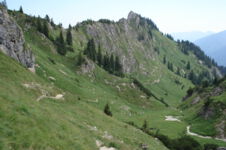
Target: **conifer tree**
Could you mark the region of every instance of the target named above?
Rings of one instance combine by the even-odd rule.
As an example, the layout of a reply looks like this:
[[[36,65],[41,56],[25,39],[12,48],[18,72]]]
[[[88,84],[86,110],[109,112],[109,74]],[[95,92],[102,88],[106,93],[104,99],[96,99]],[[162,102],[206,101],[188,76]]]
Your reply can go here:
[[[23,14],[23,10],[22,6],[20,6],[19,11],[19,12]]]
[[[48,23],[50,22],[50,19],[48,15],[46,15],[45,18]]]
[[[186,68],[189,70],[191,69],[190,62],[188,61]]]
[[[163,59],[163,63],[166,64],[166,56],[164,56]]]
[[[110,72],[113,72],[111,73],[115,72],[115,61],[114,56],[115,55],[111,54],[109,64],[109,68]]]
[[[62,55],[65,55],[67,51],[66,51],[64,39],[63,34],[63,33],[61,30],[59,37],[57,37],[56,42],[58,53]]]
[[[96,62],[96,53],[95,44],[93,39],[92,39],[88,41],[86,50],[84,52],[85,55],[88,55],[86,56],[95,62]]]
[[[171,69],[172,73],[174,71],[173,66],[173,64],[169,62],[168,62],[167,66],[170,71]]]
[[[104,113],[109,116],[112,116],[112,111],[111,113],[110,108],[108,104],[106,104],[104,109]]]
[[[109,69],[108,64],[109,66],[109,59],[108,54],[105,54],[103,58],[103,68],[108,71]]]
[[[97,60],[98,64],[101,66],[103,65],[103,61],[102,58],[103,60],[102,55],[100,44],[98,47]]]
[[[55,24],[53,19],[53,17],[50,21],[51,26],[55,27]]]
[[[145,133],[146,132],[148,128],[148,124],[146,120],[145,119],[142,127],[142,129]]]
[[[167,67],[170,71],[170,62],[167,63]]]
[[[115,62],[115,69],[117,72],[121,72],[122,71],[122,67],[120,63],[119,57],[117,56],[116,55]]]
[[[192,69],[188,76],[188,79],[192,81],[192,83],[196,84],[197,82],[196,78],[197,80],[197,78],[193,70]]]
[[[42,32],[42,28],[41,19],[42,18],[38,17],[37,22],[37,29],[41,34]]]
[[[71,32],[72,28],[70,24],[69,27],[67,31],[67,33],[66,40],[68,45],[72,46],[72,41],[73,43],[72,38],[72,33]]]
[[[44,35],[48,38],[49,38],[49,32],[48,25],[47,21],[44,21],[43,26],[43,31],[42,31]]]
[[[179,66],[178,68],[177,66],[177,70],[176,74],[180,76],[181,75],[180,70]]]

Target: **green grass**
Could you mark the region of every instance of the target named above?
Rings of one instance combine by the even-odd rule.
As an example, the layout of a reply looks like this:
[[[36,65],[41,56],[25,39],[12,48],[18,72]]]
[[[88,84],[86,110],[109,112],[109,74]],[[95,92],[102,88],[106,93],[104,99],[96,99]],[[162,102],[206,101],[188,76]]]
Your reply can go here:
[[[207,120],[200,118],[197,119],[192,121],[191,131],[197,133],[201,135],[208,136],[213,136],[213,137],[217,134],[216,131],[216,130],[214,126],[215,122],[214,120],[210,120],[210,119]]]
[[[68,80],[72,81],[71,77],[63,82],[55,83],[53,87],[48,80],[41,76],[41,78],[22,67],[18,63],[0,53],[1,67],[1,79],[0,98],[1,104],[0,108],[1,112],[1,124],[0,141],[2,149],[60,149],[96,149],[95,140],[101,140],[106,146],[113,142],[117,144],[122,149],[131,149],[139,146],[140,143],[145,143],[156,149],[165,149],[161,144],[159,145],[157,141],[134,128],[113,118],[106,116],[102,111],[97,109],[86,102],[86,98],[81,97],[81,100],[77,100],[78,95],[76,94],[82,95],[82,91],[78,92],[74,87],[74,93],[67,91],[67,85],[64,85],[65,89],[58,88],[64,83],[69,84]],[[57,93],[65,92],[65,100],[42,99],[39,103],[35,99],[42,93],[37,89],[28,89],[22,86],[23,83],[33,83],[31,82],[40,84],[42,88],[48,91],[53,96]],[[83,87],[87,86],[88,83],[94,87],[98,88],[98,85],[93,85],[84,79],[80,80]],[[103,137],[105,130],[114,138],[112,140],[108,140]],[[97,131],[91,131],[90,127],[97,126]],[[63,71],[68,71],[67,74],[72,72],[66,69]],[[47,69],[49,64],[45,61]],[[61,80],[60,78],[56,78],[56,80]],[[70,84],[71,88],[74,86]],[[53,71],[53,76],[55,75]],[[86,81],[86,83],[81,81]]]

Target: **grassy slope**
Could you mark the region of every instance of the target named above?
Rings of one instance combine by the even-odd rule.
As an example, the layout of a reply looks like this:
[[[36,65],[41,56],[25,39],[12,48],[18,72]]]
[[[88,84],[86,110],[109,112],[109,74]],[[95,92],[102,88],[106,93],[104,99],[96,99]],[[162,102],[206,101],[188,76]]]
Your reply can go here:
[[[80,76],[75,73],[72,59],[60,56],[52,51],[47,41],[35,32],[27,31],[25,35],[28,46],[31,47],[36,56],[36,63],[41,67],[37,67],[37,74],[32,74],[13,60],[0,53],[1,69],[0,74],[1,78],[0,95],[1,104],[0,108],[1,122],[0,143],[1,149],[68,149],[98,149],[95,143],[97,139],[102,141],[107,147],[110,142],[114,143],[121,149],[133,149],[138,148],[140,144],[145,143],[149,145],[151,149],[167,149],[157,141],[138,130],[123,123],[114,118],[109,117],[103,114],[102,110],[104,105],[108,102],[116,103],[110,105],[113,112],[116,112],[116,105],[122,105],[122,96],[115,94],[116,90],[98,81],[91,82],[87,76]],[[63,93],[65,93],[64,100],[56,100],[49,98],[45,98],[37,102],[36,99],[42,94],[42,90],[48,91],[47,95],[52,96]],[[110,140],[103,137],[105,130],[114,138]],[[114,79],[118,82],[130,82],[125,79],[119,79],[115,77],[109,77]],[[27,88],[22,85],[26,83],[32,85],[38,85],[33,88]],[[55,60],[56,64],[52,64],[48,59],[49,56]],[[92,104],[97,97],[99,98],[99,104]],[[52,82],[47,78],[51,76],[57,80]],[[90,128],[96,126],[98,131],[91,131]],[[102,76],[110,76],[102,71]],[[117,112],[113,114],[117,117]]]

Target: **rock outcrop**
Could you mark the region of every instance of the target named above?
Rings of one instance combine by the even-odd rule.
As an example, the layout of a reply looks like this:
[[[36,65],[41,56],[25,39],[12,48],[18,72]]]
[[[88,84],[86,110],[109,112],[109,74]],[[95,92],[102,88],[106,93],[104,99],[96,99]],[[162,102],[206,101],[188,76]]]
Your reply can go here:
[[[127,19],[121,19],[117,22],[113,22],[109,21],[108,23],[99,22],[95,22],[86,25],[86,32],[89,37],[90,38],[94,39],[96,45],[101,45],[104,53],[110,54],[114,54],[115,56],[119,56],[122,67],[123,72],[126,73],[141,72],[146,75],[147,74],[145,71],[150,69],[148,66],[143,64],[149,61],[153,61],[155,59],[155,55],[153,43],[152,38],[150,34],[152,30],[152,26],[148,24],[148,20],[133,12],[130,12]],[[145,57],[140,61],[140,56]]]
[[[0,6],[0,51],[1,51],[5,54],[11,57],[29,69],[34,71],[34,65],[35,60],[34,56],[30,50],[25,49],[24,44],[25,42],[22,30],[21,29],[17,24],[9,15],[7,11],[4,7]]]

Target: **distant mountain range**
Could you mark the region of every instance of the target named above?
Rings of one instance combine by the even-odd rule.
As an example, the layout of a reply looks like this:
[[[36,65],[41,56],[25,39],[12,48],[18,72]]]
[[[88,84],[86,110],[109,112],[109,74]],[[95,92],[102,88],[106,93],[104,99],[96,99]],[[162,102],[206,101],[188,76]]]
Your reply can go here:
[[[226,30],[215,34],[213,34],[208,36],[195,41],[194,43],[200,47],[201,49],[205,51],[205,53],[214,59],[220,65],[226,66],[226,52]]]
[[[191,42],[193,42],[204,37],[208,36],[212,34],[213,34],[215,33],[208,31],[210,32],[202,32],[198,31],[194,31],[192,32],[179,32],[171,33],[171,34],[175,40],[187,40]]]

